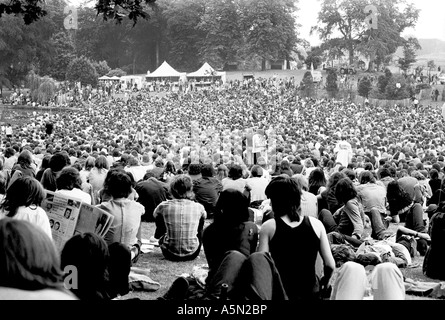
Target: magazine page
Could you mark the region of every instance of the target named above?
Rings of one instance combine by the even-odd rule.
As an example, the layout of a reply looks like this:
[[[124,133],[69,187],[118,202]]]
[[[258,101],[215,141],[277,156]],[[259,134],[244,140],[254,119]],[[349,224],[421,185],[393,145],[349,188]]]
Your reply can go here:
[[[102,237],[107,233],[111,225],[111,223],[114,218],[113,216],[103,210],[85,203],[82,203],[80,208],[79,217],[76,228],[73,234],[82,234],[88,232],[97,234]]]
[[[72,237],[76,228],[80,210],[81,203],[80,199],[73,198],[58,194],[52,191],[46,190],[46,196],[42,204],[42,208],[45,210],[48,216],[52,230],[52,236],[55,244],[58,249],[61,250],[68,239]]]

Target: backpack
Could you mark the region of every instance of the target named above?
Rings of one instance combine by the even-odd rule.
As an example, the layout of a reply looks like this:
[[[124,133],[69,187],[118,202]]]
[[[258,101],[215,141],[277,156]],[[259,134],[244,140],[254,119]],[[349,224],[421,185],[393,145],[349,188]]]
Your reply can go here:
[[[445,280],[445,254],[444,256],[445,248],[445,210],[441,210],[433,215],[430,222],[430,228],[431,244],[426,253],[423,264],[423,273],[428,277],[434,279]]]

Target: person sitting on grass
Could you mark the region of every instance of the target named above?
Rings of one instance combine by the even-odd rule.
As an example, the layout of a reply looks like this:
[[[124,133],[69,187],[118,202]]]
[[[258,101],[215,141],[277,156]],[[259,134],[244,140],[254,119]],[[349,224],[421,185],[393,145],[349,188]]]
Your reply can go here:
[[[106,190],[111,196],[111,200],[100,203],[97,207],[111,214],[114,218],[110,228],[104,238],[107,244],[110,245],[115,242],[121,243],[127,246],[132,253],[131,260],[136,261],[140,253],[140,248],[142,244],[141,239],[141,217],[145,212],[145,208],[139,203],[128,198],[132,192],[132,185],[131,180],[127,172],[122,169],[113,169],[107,174],[106,185]]]
[[[209,272],[206,281],[210,281],[213,277],[222,261],[227,251],[236,250],[244,254],[246,257],[256,251],[259,230],[257,226],[254,222],[249,221],[250,215],[248,205],[248,200],[240,191],[233,189],[227,189],[221,193],[217,203],[214,222],[204,229],[203,236],[203,245],[209,268]]]
[[[333,214],[324,208],[319,214],[319,218],[325,227],[328,234],[332,232],[337,232],[343,235],[346,240],[357,247],[361,244],[364,230],[365,216],[362,205],[358,197],[358,194],[352,181],[348,178],[343,178],[336,184],[335,191],[335,196],[341,207]]]
[[[203,205],[193,201],[194,196],[192,179],[187,175],[182,175],[184,174],[173,177],[169,186],[171,195],[174,199],[164,201],[157,206],[153,214],[156,222],[156,230],[155,234],[162,235],[159,240],[159,244],[163,254],[166,259],[174,261],[183,261],[194,260],[199,254],[201,249],[203,228],[206,217],[206,212]]]
[[[88,300],[92,301],[113,299],[120,295],[126,295],[129,291],[129,276],[131,268],[130,250],[126,245],[116,242],[109,245],[100,237],[93,233],[76,234],[66,242],[61,253],[61,265],[63,269],[69,266],[76,266],[78,278],[77,281],[77,286],[70,289],[80,300]]]

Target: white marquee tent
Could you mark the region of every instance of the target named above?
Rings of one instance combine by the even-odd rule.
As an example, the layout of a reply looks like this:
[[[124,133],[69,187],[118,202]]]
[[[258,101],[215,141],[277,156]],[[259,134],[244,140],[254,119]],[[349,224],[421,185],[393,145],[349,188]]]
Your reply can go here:
[[[182,73],[177,71],[172,67],[165,61],[153,72],[152,73],[148,73],[145,77],[147,81],[156,80],[164,80],[166,79],[174,81],[179,81],[179,79],[181,79],[185,80],[186,76],[186,73]]]
[[[206,62],[201,66],[201,68],[200,69],[194,72],[187,74],[187,78],[190,79],[196,79],[196,81],[200,81],[207,82],[211,81],[213,79],[221,79],[224,83],[226,79],[226,72],[221,72],[217,71]]]

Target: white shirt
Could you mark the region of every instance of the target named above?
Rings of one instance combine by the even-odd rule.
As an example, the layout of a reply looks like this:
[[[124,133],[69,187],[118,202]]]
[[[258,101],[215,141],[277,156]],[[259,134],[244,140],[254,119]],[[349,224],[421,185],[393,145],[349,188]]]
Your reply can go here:
[[[42,208],[37,206],[33,206],[27,207],[22,206],[17,209],[17,213],[14,215],[13,219],[24,220],[29,222],[38,227],[48,235],[52,240],[52,234],[49,219],[46,213]],[[0,213],[0,218],[5,218],[8,213],[2,210]]]
[[[254,177],[252,178],[247,179],[248,186],[249,185],[250,185],[252,189],[251,190],[251,202],[260,200],[264,200],[268,198],[266,197],[265,193],[265,190],[269,182],[268,180],[262,177]]]
[[[83,202],[88,204],[91,205],[91,196],[87,193],[77,188],[73,188],[72,190],[65,190],[67,189],[62,190],[58,190],[57,189],[56,194],[59,194],[77,199],[82,201]]]

